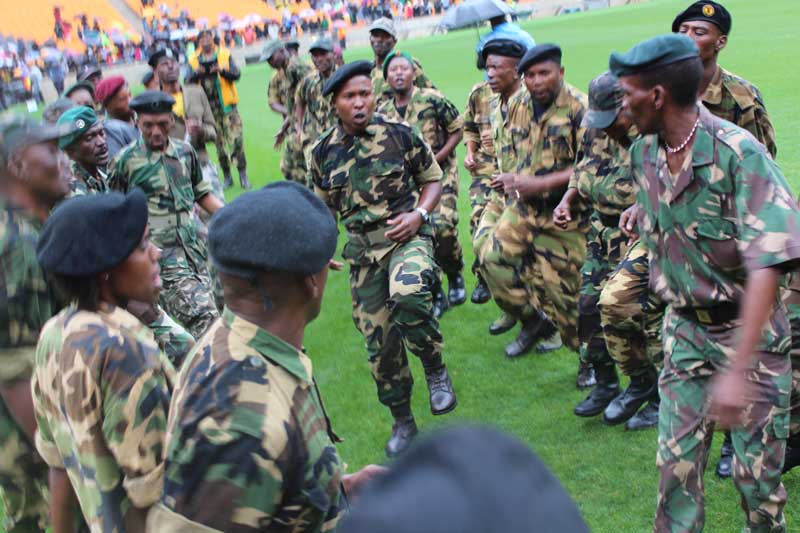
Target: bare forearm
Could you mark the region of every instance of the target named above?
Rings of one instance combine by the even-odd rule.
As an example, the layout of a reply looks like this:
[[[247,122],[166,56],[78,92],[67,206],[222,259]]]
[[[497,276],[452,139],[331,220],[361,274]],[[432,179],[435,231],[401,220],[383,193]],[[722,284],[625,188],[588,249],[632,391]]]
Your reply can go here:
[[[764,268],[749,273],[745,286],[745,291],[740,305],[741,333],[733,365],[736,370],[745,370],[751,366],[755,357],[756,348],[761,339],[764,326],[769,319],[775,304],[779,281],[781,274],[779,270],[774,268]]]
[[[289,112],[287,108],[283,105],[279,103],[275,102],[276,103],[270,103],[270,108],[277,113],[281,114],[284,118],[285,119],[289,114]]]
[[[561,203],[567,207],[571,207],[575,199],[578,195],[578,190],[575,188],[568,188],[561,200]]]
[[[562,189],[568,186],[570,178],[573,172],[573,167],[571,166],[563,170],[540,176],[536,176],[524,175],[520,176],[520,180],[537,180],[537,183],[543,194],[553,190]]]
[[[437,181],[437,182],[428,183],[422,188],[418,206],[424,209],[431,214],[438,204],[440,200],[442,189],[441,182]]]
[[[459,129],[459,131],[454,133],[449,136],[447,141],[443,147],[439,150],[435,157],[437,161],[440,165],[451,155],[460,141],[462,137],[462,133]]]
[[[30,380],[28,379],[19,379],[11,382],[0,385],[0,395],[14,419],[18,423],[32,443],[34,442],[34,437],[36,429],[36,422],[34,412]]]
[[[52,529],[53,533],[74,533],[76,520],[75,511],[77,501],[72,487],[67,474],[65,470],[51,467],[49,470],[48,479],[49,488],[51,495],[51,515]]]
[[[213,194],[205,194],[197,203],[207,212],[212,215],[219,209],[223,206],[222,202],[216,198]]]

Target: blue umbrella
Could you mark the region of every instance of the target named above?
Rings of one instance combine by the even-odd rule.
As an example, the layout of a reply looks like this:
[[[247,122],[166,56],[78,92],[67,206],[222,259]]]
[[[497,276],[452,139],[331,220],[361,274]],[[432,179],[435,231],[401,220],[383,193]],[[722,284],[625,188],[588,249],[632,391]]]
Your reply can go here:
[[[449,8],[441,22],[440,26],[450,29],[455,29],[472,26],[495,17],[502,16],[513,13],[513,9],[501,0],[467,0],[462,3]]]

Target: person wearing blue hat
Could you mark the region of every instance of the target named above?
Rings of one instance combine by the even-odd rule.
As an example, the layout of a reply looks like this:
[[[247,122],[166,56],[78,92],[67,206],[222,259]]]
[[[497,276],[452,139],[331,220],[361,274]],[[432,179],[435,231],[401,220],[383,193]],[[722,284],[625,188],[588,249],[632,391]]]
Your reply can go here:
[[[149,239],[147,198],[138,188],[126,196],[116,192],[70,198],[56,208],[43,226],[35,252],[39,263],[69,304],[43,327],[36,350],[31,386],[37,423],[36,448],[52,472],[66,471],[82,514],[91,530],[128,530],[143,526],[148,509],[157,501],[162,483],[165,430],[175,370],[159,348],[150,330],[125,309],[130,300],[156,304],[161,284],[158,249]],[[62,528],[70,513],[69,504],[53,508]]]
[[[685,35],[667,34],[641,42],[625,53],[613,53],[609,60],[610,70],[619,77],[625,93],[623,106],[644,138],[633,146],[631,158],[639,187],[635,216],[640,237],[648,252],[653,290],[668,306],[663,325],[664,368],[659,379],[660,399],[658,446],[659,494],[654,526],[657,531],[701,531],[704,525],[703,474],[716,424],[731,429],[734,458],[733,475],[745,517],[745,529],[756,531],[785,531],[786,492],[781,480],[789,418],[792,375],[789,354],[791,335],[787,315],[777,293],[783,276],[800,265],[800,210],[782,173],[763,144],[747,131],[715,116],[697,102],[704,69],[697,45]],[[632,225],[623,222],[626,232]]]
[[[315,377],[313,358],[303,350],[304,329],[319,315],[328,275],[337,244],[337,225],[326,205],[303,185],[283,180],[240,196],[213,216],[209,232],[211,257],[222,278],[226,308],[182,368],[169,415],[163,490],[160,502],[148,518],[148,531],[332,531],[351,496],[369,479],[384,470],[372,464],[349,476],[335,448],[339,439],[331,427]]]
[[[481,37],[476,46],[477,62],[477,68],[481,69],[485,68],[485,56],[483,50],[487,42],[497,39],[505,39],[510,40],[519,44],[526,50],[536,46],[535,40],[531,35],[516,24],[507,20],[507,15],[501,15],[488,19],[492,30],[485,35]]]

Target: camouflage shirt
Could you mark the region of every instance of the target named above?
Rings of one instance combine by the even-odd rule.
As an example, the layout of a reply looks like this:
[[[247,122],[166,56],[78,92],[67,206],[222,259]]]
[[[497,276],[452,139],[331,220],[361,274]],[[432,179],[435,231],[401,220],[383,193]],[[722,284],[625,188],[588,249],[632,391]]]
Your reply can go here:
[[[304,147],[312,143],[323,133],[335,125],[337,118],[329,96],[323,98],[322,93],[323,84],[330,78],[322,78],[318,71],[314,70],[304,77],[298,87],[295,97],[295,103],[303,102],[304,110],[302,126],[303,137],[302,142]]]
[[[461,130],[463,126],[463,119],[455,105],[436,89],[421,89],[414,87],[411,94],[411,98],[405,109],[401,111],[396,107],[394,98],[384,101],[377,111],[388,118],[403,121],[414,127],[420,132],[435,154],[439,152],[446,143],[450,135]],[[455,149],[446,160],[443,166],[448,168],[457,165]]]
[[[491,140],[491,116],[499,101],[499,97],[492,92],[487,82],[481,82],[474,86],[469,95],[466,109],[463,116],[464,120],[464,142],[472,142],[478,146],[478,150],[473,154],[478,167],[470,173],[474,176],[491,176],[497,172],[494,144],[482,141],[482,135]]]
[[[163,457],[167,415],[175,370],[159,350],[149,330],[127,311],[107,304],[102,304],[97,312],[81,311],[71,305],[45,324],[36,352],[32,389],[37,427],[36,448],[49,466],[66,470],[86,521],[92,532],[125,532],[125,515],[131,507],[146,508],[157,502],[163,481]]]
[[[527,91],[523,83],[518,89],[508,100],[504,106],[499,95],[490,115],[490,126],[492,134],[492,141],[495,152],[497,172],[514,172],[517,167],[518,155],[515,150],[514,137],[514,131],[529,128],[529,124],[515,124],[511,122],[512,116],[510,112],[515,101],[522,97]]]
[[[335,438],[312,375],[312,362],[304,353],[255,325],[235,315],[227,308],[188,357],[179,374],[169,416],[164,488],[160,504],[148,520],[152,531],[175,531],[178,527],[200,524],[221,531],[278,531],[311,532],[330,531],[335,527],[340,511],[340,484],[344,469],[334,445]]]
[[[297,60],[297,58],[291,57],[284,68],[275,70],[268,84],[268,103],[272,104],[276,103],[285,106],[291,117],[293,113],[296,91],[302,81],[311,71],[309,66]]]
[[[73,160],[71,166],[73,177],[69,182],[70,192],[68,197],[87,195],[107,192],[108,188],[106,180],[106,173],[99,169],[98,170],[99,177],[93,176],[82,166],[77,162]]]
[[[0,382],[4,383],[20,378],[29,378],[32,372],[35,347],[41,329],[56,311],[54,298],[37,260],[36,249],[41,223],[25,210],[11,206],[0,196]]]
[[[371,78],[376,107],[388,100],[392,99],[392,90],[388,83],[383,76],[383,64],[374,64],[371,73]],[[435,89],[435,86],[425,74],[419,61],[413,57],[414,69],[414,86],[421,89],[429,88],[430,89]]]
[[[735,124],[748,131],[765,146],[774,158],[777,154],[777,147],[775,141],[775,133],[767,113],[760,91],[753,84],[719,67],[717,72],[702,97],[702,101],[712,114]]]
[[[577,189],[581,197],[589,203],[594,211],[604,215],[618,216],[635,202],[635,182],[631,168],[629,147],[623,146],[601,130],[587,129],[583,138],[582,158],[576,165],[568,187]],[[629,132],[629,138],[632,143],[639,135],[633,126]]]
[[[761,144],[749,133],[710,114],[704,107],[700,106],[700,124],[696,132],[694,142],[680,171],[673,176],[666,163],[666,153],[655,135],[648,135],[633,145],[631,152],[632,163],[639,190],[636,201],[643,207],[638,221],[641,238],[650,252],[652,289],[674,308],[709,308],[721,303],[740,303],[749,271],[777,266],[800,259],[800,213],[782,173]],[[779,318],[775,312],[770,325],[765,328],[767,347],[774,351],[781,338],[775,333],[781,329],[775,323]]]

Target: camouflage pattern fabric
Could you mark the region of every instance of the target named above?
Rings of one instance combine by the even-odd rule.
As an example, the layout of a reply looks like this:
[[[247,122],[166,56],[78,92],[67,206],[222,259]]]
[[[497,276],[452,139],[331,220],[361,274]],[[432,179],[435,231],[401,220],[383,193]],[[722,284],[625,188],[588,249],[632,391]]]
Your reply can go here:
[[[92,176],[87,170],[74,160],[71,160],[72,178],[69,183],[70,192],[67,197],[79,196],[100,193],[106,193],[108,190],[106,173],[99,169],[98,170],[99,177]]]
[[[646,136],[632,148],[632,164],[640,189],[636,199],[643,209],[639,220],[640,238],[647,248],[651,266],[651,288],[670,305],[664,328],[665,366],[658,386],[661,398],[659,430],[659,500],[655,526],[657,530],[697,530],[703,527],[703,490],[702,479],[713,423],[705,417],[708,381],[730,362],[739,329],[736,322],[703,326],[682,316],[724,304],[739,305],[748,273],[761,268],[785,268],[800,258],[800,212],[782,173],[762,145],[747,131],[715,117],[700,105],[700,120],[691,149],[676,176],[668,171],[665,152],[655,135]],[[750,398],[745,426],[732,430],[734,449],[734,479],[741,495],[748,528],[759,531],[784,530],[783,509],[787,495],[779,479],[789,425],[789,400],[791,381],[789,354],[791,335],[784,307],[777,304],[764,328],[758,348],[758,362],[748,375],[758,393]]]
[[[310,532],[332,531],[336,525],[340,509],[340,481],[345,469],[333,443],[339,440],[333,432],[313,377],[311,360],[301,351],[225,309],[206,337],[192,351],[180,373],[170,409],[166,447],[165,481],[161,501],[148,518],[148,531],[198,531],[203,527],[221,531],[277,531]]]
[[[96,312],[83,311],[73,307],[66,308],[46,324],[37,347],[32,387],[37,426],[36,447],[49,466],[66,470],[86,521],[92,532],[125,531],[130,525],[132,508],[146,509],[158,501],[163,481],[163,454],[168,410],[175,370],[158,348],[150,331],[133,316],[123,309],[102,303]]]
[[[434,154],[438,153],[446,143],[449,136],[463,128],[463,120],[456,106],[441,93],[433,89],[421,89],[414,87],[412,91],[410,100],[402,114],[397,109],[393,98],[384,102],[377,111],[392,119],[404,121],[418,130],[431,148]],[[441,166],[444,173],[442,184],[442,194],[439,204],[432,214],[432,219],[435,230],[434,252],[437,262],[446,274],[453,275],[463,271],[463,252],[458,239],[458,162],[454,150]]]
[[[792,386],[790,406],[791,411],[790,424],[790,436],[800,435],[800,274],[796,271],[787,275],[785,286],[782,291],[782,300],[786,308],[787,317],[789,321],[792,335],[790,354],[792,373]]]
[[[192,211],[196,202],[212,190],[210,183],[203,179],[197,155],[190,144],[172,138],[164,152],[151,152],[140,138],[137,142],[122,150],[110,165],[109,185],[111,189],[127,192],[134,187],[140,187],[148,197],[149,221],[151,240],[163,251],[160,263],[163,286],[160,299],[162,307],[191,333],[194,338],[199,338],[218,315],[214,301],[207,266],[208,257],[205,245],[198,235]]]
[[[581,283],[580,271],[585,259],[585,233],[588,225],[585,217],[575,217],[564,231],[553,224],[553,210],[564,190],[533,199],[506,198],[504,202],[491,201],[485,210],[478,233],[485,233],[479,252],[479,270],[499,307],[520,321],[529,321],[542,311],[557,327],[564,343],[577,352],[579,348],[578,330],[578,296]],[[580,125],[588,102],[585,95],[565,84],[553,103],[536,122],[534,118],[532,98],[527,90],[520,91],[510,99],[502,133],[495,134],[495,148],[501,173],[510,165],[516,173],[532,178],[566,169],[582,159],[584,129]]]
[[[277,103],[286,107],[291,121],[294,117],[294,105],[296,90],[303,78],[311,72],[311,68],[294,57],[290,57],[285,68],[275,70],[268,84],[268,104]],[[290,127],[284,140],[284,146],[280,165],[281,172],[285,179],[297,182],[306,185],[307,172],[302,147],[294,134],[294,130]]]
[[[701,99],[703,103],[713,115],[733,123],[748,131],[767,148],[768,152],[775,158],[777,154],[774,129],[771,123],[760,92],[752,83],[718,66],[718,70]]]
[[[392,90],[388,82],[384,79],[383,72],[383,63],[375,64],[371,72],[371,78],[376,108],[384,102],[388,100],[392,99]],[[414,65],[414,86],[421,89],[435,89],[435,86],[425,74],[420,63],[416,58],[412,58]]]
[[[34,352],[40,330],[55,311],[55,300],[36,258],[36,249],[41,223],[26,211],[9,205],[0,197],[0,381],[6,384],[22,379],[29,379],[33,369]],[[32,443],[4,403],[0,400],[0,486],[4,508],[4,527],[7,532],[44,530],[49,523],[47,483],[47,467],[36,452]]]
[[[295,105],[303,105],[304,111],[303,120],[301,126],[302,134],[300,140],[305,160],[309,160],[311,147],[320,136],[336,124],[337,120],[337,115],[331,103],[330,96],[322,97],[322,89],[324,84],[330,76],[323,79],[317,70],[310,72],[303,78],[297,88],[295,96]],[[308,182],[309,187],[313,185]]]
[[[217,133],[215,142],[220,168],[224,171],[230,171],[231,161],[240,172],[246,170],[247,164],[244,149],[243,130],[243,126],[241,118],[235,105],[230,111],[224,113],[212,106],[212,110],[214,113],[215,125]]]
[[[161,349],[175,368],[180,368],[184,359],[195,343],[195,339],[179,324],[162,310],[160,310],[160,315],[156,321],[147,325],[153,334],[157,343]]]

